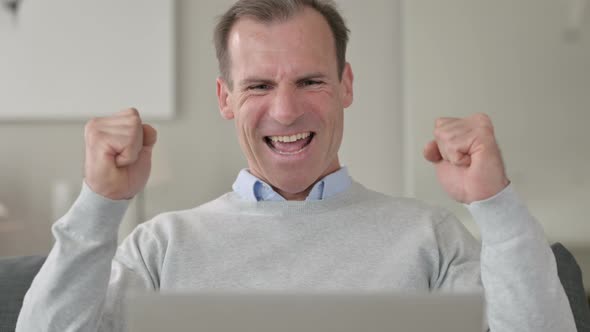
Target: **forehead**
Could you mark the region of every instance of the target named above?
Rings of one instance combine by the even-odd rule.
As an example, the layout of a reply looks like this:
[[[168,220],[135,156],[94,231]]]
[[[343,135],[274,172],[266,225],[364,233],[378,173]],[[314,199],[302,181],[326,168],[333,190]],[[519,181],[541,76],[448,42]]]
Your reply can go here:
[[[333,35],[327,22],[323,16],[313,9],[306,8],[287,20],[279,20],[271,22],[261,22],[249,17],[240,18],[233,26],[228,39],[228,48],[231,64],[231,74],[234,79],[250,74],[259,74],[268,71],[271,76],[280,72],[287,73],[291,71],[310,70],[321,71],[332,70],[336,71],[336,54]]]

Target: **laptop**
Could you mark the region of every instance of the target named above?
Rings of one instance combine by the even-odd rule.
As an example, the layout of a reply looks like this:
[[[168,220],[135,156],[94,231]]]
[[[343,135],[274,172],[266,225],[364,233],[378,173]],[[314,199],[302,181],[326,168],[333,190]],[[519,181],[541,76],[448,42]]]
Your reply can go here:
[[[482,331],[483,307],[483,294],[445,294],[338,293],[301,294],[271,293],[213,293],[167,294],[152,293],[131,295],[127,299],[127,320],[129,332],[178,332],[183,331],[230,332],[320,332],[335,331],[342,332],[380,332],[384,331],[409,332],[437,331],[442,332],[469,332]]]

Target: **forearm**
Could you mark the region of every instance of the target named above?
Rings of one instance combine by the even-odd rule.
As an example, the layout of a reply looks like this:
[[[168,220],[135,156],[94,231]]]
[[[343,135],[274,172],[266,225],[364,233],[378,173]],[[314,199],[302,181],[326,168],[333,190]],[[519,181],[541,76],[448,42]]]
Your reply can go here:
[[[101,320],[111,272],[111,263],[117,247],[117,234],[118,226],[127,206],[127,201],[110,201],[95,194],[85,185],[79,197],[67,214],[54,224],[52,229],[55,239],[55,243],[45,263],[35,278],[25,297],[17,325],[17,331],[97,331]]]
[[[473,203],[468,207],[479,226],[482,234],[481,276],[486,298],[488,321],[491,331],[576,331],[570,306],[558,276],[554,257],[540,225],[530,214],[510,186],[491,199]]]

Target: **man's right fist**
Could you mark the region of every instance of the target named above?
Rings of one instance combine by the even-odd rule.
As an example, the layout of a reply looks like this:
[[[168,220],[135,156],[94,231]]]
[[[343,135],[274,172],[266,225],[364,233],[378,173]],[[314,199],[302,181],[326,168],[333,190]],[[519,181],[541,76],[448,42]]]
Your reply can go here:
[[[95,193],[114,200],[130,199],[142,190],[146,184],[150,174],[152,150],[157,138],[157,131],[149,125],[143,124],[139,113],[136,109],[132,108],[119,112],[112,116],[92,119],[85,126],[85,182]]]

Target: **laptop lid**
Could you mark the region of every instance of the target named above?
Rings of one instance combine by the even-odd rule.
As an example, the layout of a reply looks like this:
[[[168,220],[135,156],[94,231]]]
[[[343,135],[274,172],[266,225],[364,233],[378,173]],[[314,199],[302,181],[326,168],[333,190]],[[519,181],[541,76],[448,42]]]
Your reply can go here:
[[[452,332],[464,332],[482,331],[483,299],[481,294],[389,294],[385,293],[366,294],[334,293],[326,294],[241,293],[153,294],[130,295],[127,301],[127,312],[128,332],[138,332],[165,331],[169,332],[188,331],[227,332],[231,331],[250,332],[299,332],[303,331],[374,332],[388,331],[411,332],[425,331]]]

